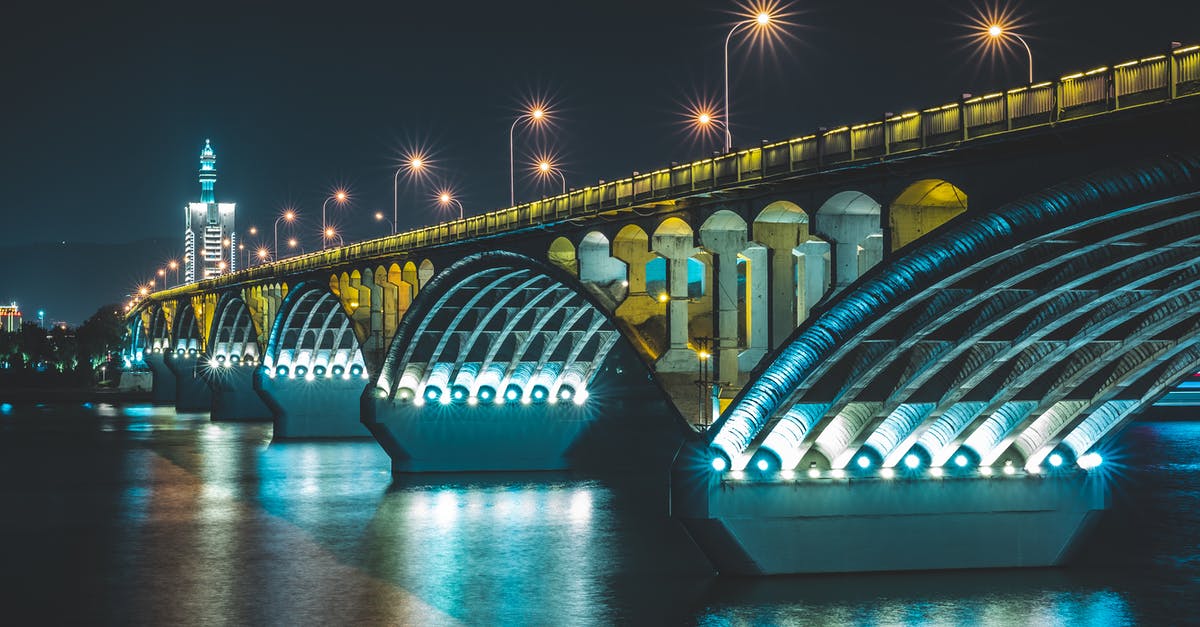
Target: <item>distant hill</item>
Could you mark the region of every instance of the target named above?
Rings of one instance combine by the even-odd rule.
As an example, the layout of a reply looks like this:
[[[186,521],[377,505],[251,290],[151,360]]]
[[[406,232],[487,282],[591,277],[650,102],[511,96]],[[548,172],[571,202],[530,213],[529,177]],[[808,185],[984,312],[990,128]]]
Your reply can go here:
[[[46,242],[0,248],[0,303],[18,302],[27,320],[35,320],[38,309],[45,310],[47,323],[61,321],[74,325],[82,322],[104,304],[123,302],[139,283],[155,278],[155,272],[170,259],[181,256],[182,238],[162,237],[123,243],[66,242]],[[167,279],[174,285],[175,278],[172,273]]]

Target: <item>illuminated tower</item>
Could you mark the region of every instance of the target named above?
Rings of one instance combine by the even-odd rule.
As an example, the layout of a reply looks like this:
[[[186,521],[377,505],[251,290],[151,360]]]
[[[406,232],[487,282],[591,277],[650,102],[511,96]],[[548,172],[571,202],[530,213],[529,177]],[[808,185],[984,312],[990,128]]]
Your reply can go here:
[[[187,282],[205,279],[236,270],[236,258],[237,240],[234,226],[236,203],[219,203],[215,201],[214,188],[217,177],[215,153],[207,139],[200,156],[199,182],[201,186],[200,202],[190,202],[185,208],[185,240],[184,245],[185,277]]]

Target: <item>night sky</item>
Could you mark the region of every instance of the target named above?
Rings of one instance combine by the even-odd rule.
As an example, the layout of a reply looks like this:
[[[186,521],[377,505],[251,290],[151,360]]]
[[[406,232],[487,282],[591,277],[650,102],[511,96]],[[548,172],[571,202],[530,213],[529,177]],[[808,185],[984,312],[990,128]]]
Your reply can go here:
[[[453,186],[471,214],[508,204],[507,133],[514,116],[532,96],[548,97],[556,125],[548,132],[518,135],[518,201],[543,196],[558,187],[521,175],[532,153],[542,149],[558,155],[571,187],[701,157],[718,145],[690,139],[683,122],[685,106],[700,97],[719,104],[722,43],[738,6],[725,1],[409,3],[281,3],[253,8],[197,2],[153,6],[41,3],[6,9],[0,44],[0,125],[0,250],[36,243],[95,242],[122,244],[160,237],[169,243],[125,248],[128,256],[144,258],[144,272],[89,264],[89,282],[103,286],[113,303],[182,249],[183,205],[198,198],[198,151],[209,137],[218,156],[217,200],[238,202],[238,230],[255,224],[265,233],[282,207],[293,204],[308,221],[301,234],[315,244],[322,199],[338,184],[350,188],[353,206],[333,213],[350,240],[381,235],[389,228],[373,220],[374,211],[392,212],[392,173],[404,150],[423,145],[437,162],[433,181],[401,186],[400,228],[425,225],[448,217],[429,200],[436,181]],[[1025,82],[1025,53],[997,60],[976,55],[968,40],[972,2],[812,0],[790,4],[790,36],[767,51],[736,39],[731,58],[734,145],[750,145],[953,100],[964,92],[980,94]],[[1200,43],[1200,3],[1189,0],[1042,0],[1013,6],[1034,53],[1037,80],[1162,51],[1173,41]],[[0,283],[0,300],[17,299],[28,311],[45,306],[55,318],[77,323],[101,305],[49,292],[40,273],[5,267]]]

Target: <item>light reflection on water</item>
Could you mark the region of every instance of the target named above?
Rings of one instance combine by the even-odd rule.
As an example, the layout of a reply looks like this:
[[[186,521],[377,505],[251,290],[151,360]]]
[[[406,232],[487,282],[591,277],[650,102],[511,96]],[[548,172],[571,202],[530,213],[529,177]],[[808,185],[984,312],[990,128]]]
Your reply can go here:
[[[51,605],[51,617],[105,622],[368,623],[566,624],[695,623],[710,625],[809,624],[1117,624],[1168,622],[1200,609],[1200,467],[1191,459],[1200,448],[1200,424],[1138,424],[1124,437],[1116,509],[1086,543],[1081,563],[1069,569],[853,575],[744,579],[712,577],[705,561],[678,524],[665,516],[665,493],[657,479],[540,473],[417,476],[391,480],[386,454],[372,441],[269,443],[270,425],[212,423],[202,414],[175,415],[170,409],[151,406],[37,407],[19,404],[2,419],[0,497],[24,516],[0,517],[0,537],[10,538],[0,572],[10,587],[28,584],[30,600],[40,588],[57,589],[62,572],[75,572],[80,550],[104,566],[82,571],[86,587],[102,589],[95,606]],[[64,527],[72,534],[92,533],[84,549],[58,554]]]

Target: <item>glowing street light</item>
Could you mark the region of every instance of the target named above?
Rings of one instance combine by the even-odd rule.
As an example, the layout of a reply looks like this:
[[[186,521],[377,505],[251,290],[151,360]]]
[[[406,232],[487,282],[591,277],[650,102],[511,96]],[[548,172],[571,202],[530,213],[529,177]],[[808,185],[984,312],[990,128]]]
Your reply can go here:
[[[396,233],[395,224],[394,222],[387,220],[382,212],[377,211],[374,215],[376,222],[386,222],[390,225],[392,233],[394,234]]]
[[[414,151],[406,154],[403,165],[396,169],[394,175],[394,184],[393,188],[394,196],[394,207],[392,225],[394,235],[396,231],[395,225],[398,223],[398,177],[402,171],[407,171],[411,176],[419,177],[429,169],[429,161],[425,154],[419,151]]]
[[[289,238],[288,243],[289,249],[293,249],[297,248],[299,243],[297,239],[297,238],[292,237],[294,238]]]
[[[536,165],[536,172],[540,178],[548,178],[557,175],[560,179],[562,186],[562,194],[566,193],[565,177],[561,170],[547,157],[538,158]]]
[[[771,29],[778,27],[781,23],[777,18],[776,2],[757,6],[752,16],[735,24],[728,33],[725,39],[724,50],[724,109],[723,117],[725,121],[724,129],[725,141],[724,147],[726,152],[730,152],[732,145],[732,138],[729,123],[730,118],[729,109],[729,47],[733,34],[744,26],[748,26],[754,30],[756,35],[761,36]],[[711,123],[711,114],[708,119]]]
[[[1008,36],[1014,38],[1022,44],[1027,51],[1028,65],[1028,78],[1029,84],[1033,84],[1033,62],[1031,49],[1023,37],[1019,34],[1011,30],[1001,23],[997,22],[992,22],[986,26],[986,36],[989,41],[998,43]]]
[[[437,199],[439,204],[444,207],[447,207],[452,204],[457,205],[459,212],[459,220],[463,220],[463,206],[461,202],[453,197],[452,193],[448,190],[443,190],[439,192]]]
[[[336,200],[339,205],[344,204],[348,199],[348,194],[344,189],[339,189],[324,200],[322,207],[322,229],[324,236],[322,239],[322,250],[326,249],[328,240],[336,234],[327,222],[326,215],[326,208],[329,201]]]
[[[265,262],[269,259],[270,251],[264,247],[260,246],[257,250],[256,255],[258,259],[260,264]]]
[[[281,220],[290,224],[294,222],[297,216],[296,212],[292,209],[289,208],[284,210],[279,217],[275,220],[274,227],[274,258],[279,259],[278,242],[278,227]]]
[[[524,121],[533,126],[539,126],[548,119],[548,112],[545,105],[539,102],[534,102],[522,113],[515,119],[510,129],[509,145],[510,151],[510,206],[515,205],[515,173],[514,148],[514,137],[515,129],[520,122]]]
[[[326,227],[323,234],[324,235],[323,240],[328,241],[336,238],[339,246],[342,246],[344,243],[341,236],[337,232],[333,227]]]

